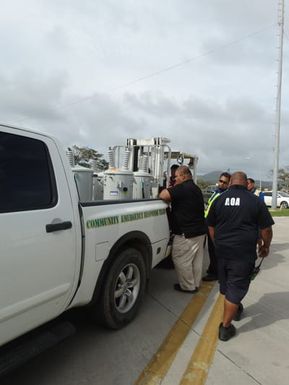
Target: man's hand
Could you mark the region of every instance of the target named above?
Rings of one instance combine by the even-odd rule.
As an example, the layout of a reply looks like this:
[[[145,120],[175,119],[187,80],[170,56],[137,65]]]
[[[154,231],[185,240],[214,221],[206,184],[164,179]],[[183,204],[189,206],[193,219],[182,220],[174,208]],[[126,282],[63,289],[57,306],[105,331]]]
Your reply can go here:
[[[165,189],[161,191],[159,195],[159,198],[165,201],[166,202],[171,202],[171,196],[168,190],[166,189]]]
[[[258,238],[257,242],[258,252],[259,250],[262,246],[263,244],[263,240],[260,238]]]
[[[267,257],[269,253],[269,247],[265,247],[263,244],[260,248],[259,246],[258,255],[261,258]]]
[[[260,233],[262,241],[262,245],[260,245],[258,249],[258,254],[260,258],[268,256],[269,252],[270,244],[272,239],[273,231],[272,233],[272,228],[270,225],[270,227],[263,229],[260,230]]]

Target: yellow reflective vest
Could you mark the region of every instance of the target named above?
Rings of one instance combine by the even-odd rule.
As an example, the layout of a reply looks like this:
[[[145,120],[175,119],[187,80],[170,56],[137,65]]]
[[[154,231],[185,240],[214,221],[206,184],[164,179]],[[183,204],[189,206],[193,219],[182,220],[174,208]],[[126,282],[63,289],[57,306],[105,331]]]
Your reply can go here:
[[[205,217],[206,219],[209,213],[210,208],[213,203],[217,198],[218,197],[222,194],[221,193],[216,191],[217,192],[214,192],[208,200],[208,204],[206,209],[205,210]]]

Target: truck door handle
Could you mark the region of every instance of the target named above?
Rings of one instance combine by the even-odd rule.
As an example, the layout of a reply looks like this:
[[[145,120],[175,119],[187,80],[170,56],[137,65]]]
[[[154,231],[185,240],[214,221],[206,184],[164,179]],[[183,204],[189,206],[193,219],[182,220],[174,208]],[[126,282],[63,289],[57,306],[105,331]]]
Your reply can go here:
[[[61,222],[52,224],[47,224],[46,227],[46,232],[49,233],[57,231],[64,230],[72,228],[72,222],[70,221],[63,221],[65,222]]]

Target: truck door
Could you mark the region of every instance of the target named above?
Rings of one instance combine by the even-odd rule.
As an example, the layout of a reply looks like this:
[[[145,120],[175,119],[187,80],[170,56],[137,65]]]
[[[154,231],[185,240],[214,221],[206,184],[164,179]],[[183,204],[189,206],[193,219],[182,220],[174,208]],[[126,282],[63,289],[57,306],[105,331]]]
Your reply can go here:
[[[62,312],[70,299],[76,279],[75,275],[76,267],[76,229],[72,206],[72,202],[65,173],[57,147],[53,140],[48,137],[10,128],[4,128],[0,127],[0,285],[0,345],[5,342],[53,318]]]

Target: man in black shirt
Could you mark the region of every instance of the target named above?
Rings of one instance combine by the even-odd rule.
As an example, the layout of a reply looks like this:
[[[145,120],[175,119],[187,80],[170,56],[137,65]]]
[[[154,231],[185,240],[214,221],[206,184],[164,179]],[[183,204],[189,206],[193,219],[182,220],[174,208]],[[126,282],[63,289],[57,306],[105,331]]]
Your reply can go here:
[[[231,320],[239,320],[243,309],[241,301],[248,292],[250,281],[250,276],[255,265],[256,253],[256,245],[259,233],[262,241],[262,243],[259,248],[259,256],[266,257],[269,253],[269,249],[272,237],[272,226],[274,222],[265,204],[254,195],[247,190],[247,177],[245,173],[241,172],[235,172],[231,177],[229,189],[220,196],[213,204],[211,208],[207,219],[210,235],[215,244],[216,255],[218,260],[218,268],[220,288],[220,292],[225,296],[223,320],[219,328],[219,339],[226,341],[235,335],[236,330]]]
[[[204,203],[202,193],[198,186],[193,181],[190,169],[186,166],[181,166],[176,170],[175,177],[175,186],[164,190],[160,194],[160,198],[167,202],[171,202],[172,211],[171,216],[172,231],[174,236],[172,251],[172,256],[179,282],[180,283],[174,285],[175,290],[191,293],[197,292],[201,279],[202,273],[203,251],[203,245],[207,229],[204,216]]]

